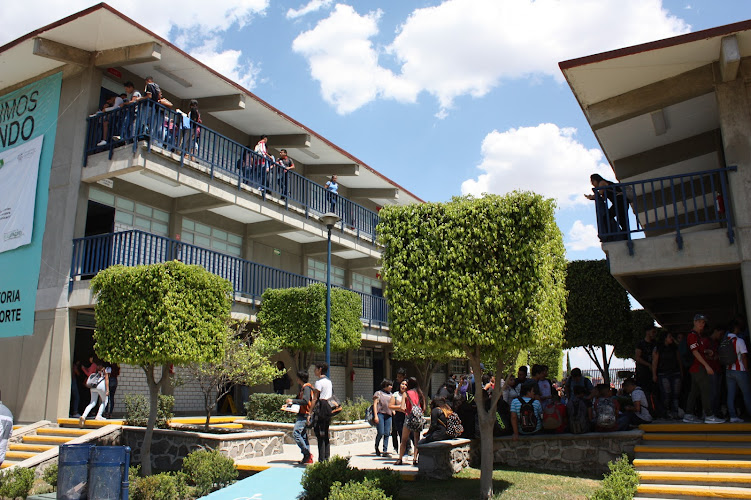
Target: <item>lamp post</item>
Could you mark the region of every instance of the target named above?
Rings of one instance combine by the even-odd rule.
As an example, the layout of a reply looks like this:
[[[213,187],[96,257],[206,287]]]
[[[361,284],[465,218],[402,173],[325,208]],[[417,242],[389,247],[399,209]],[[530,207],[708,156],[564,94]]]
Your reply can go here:
[[[328,212],[320,217],[321,222],[327,227],[327,273],[326,306],[326,333],[325,356],[325,360],[330,373],[330,351],[331,295],[331,231],[335,224],[341,220],[339,216],[332,212]],[[329,372],[325,375],[329,376]]]

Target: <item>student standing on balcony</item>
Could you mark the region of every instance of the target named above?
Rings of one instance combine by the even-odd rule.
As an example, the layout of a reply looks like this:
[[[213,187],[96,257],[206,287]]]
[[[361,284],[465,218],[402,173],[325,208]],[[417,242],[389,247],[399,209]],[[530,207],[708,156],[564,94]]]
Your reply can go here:
[[[606,188],[598,192],[601,198],[595,198],[595,194],[584,194],[586,198],[593,201],[602,202],[602,208],[598,213],[598,233],[601,234],[619,231],[624,233],[613,239],[626,239],[629,230],[628,211],[628,201],[622,189],[613,182],[605,179],[598,174],[591,174],[590,179],[593,188]],[[607,216],[605,210],[605,199],[610,200],[610,206],[607,210]]]
[[[142,94],[135,89],[133,82],[127,81],[124,85],[126,92],[126,98],[123,107],[126,108],[124,112],[124,122],[122,135],[127,140],[134,136],[134,125],[136,121],[137,113],[137,108],[136,103],[142,99]]]
[[[267,145],[268,139],[267,135],[263,134],[255,147],[254,151],[259,157],[255,158],[255,163],[257,163],[257,179],[260,189],[262,190],[266,188],[269,169],[269,162],[274,163],[274,158],[267,153]]]
[[[329,203],[331,212],[335,212],[336,206],[336,201],[338,190],[337,175],[332,175],[329,181],[326,182],[325,187],[328,192],[327,195],[327,200]]]
[[[279,162],[282,168],[278,169],[277,178],[279,188],[283,198],[286,198],[288,191],[288,177],[289,171],[295,168],[294,162],[287,155],[287,150],[282,148],[279,152],[280,157]]]

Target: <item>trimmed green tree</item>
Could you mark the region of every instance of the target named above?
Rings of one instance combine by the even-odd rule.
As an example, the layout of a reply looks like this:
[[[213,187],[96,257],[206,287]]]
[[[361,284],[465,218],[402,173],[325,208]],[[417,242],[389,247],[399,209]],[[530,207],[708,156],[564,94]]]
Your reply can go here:
[[[562,371],[563,351],[560,344],[553,344],[551,345],[543,345],[533,346],[528,352],[528,356],[529,364],[540,364],[548,366],[549,370],[549,377],[560,380],[562,376]]]
[[[214,360],[187,365],[187,372],[198,384],[204,396],[204,407],[206,418],[204,428],[208,430],[212,411],[215,405],[219,400],[230,392],[234,384],[241,384],[251,386],[269,383],[283,372],[276,369],[275,363],[270,362],[270,357],[279,352],[279,347],[260,337],[257,331],[253,331],[248,328],[249,323],[240,321],[232,321],[226,330],[225,350],[222,357]]]
[[[316,283],[306,287],[282,289],[267,289],[262,295],[262,305],[257,317],[261,327],[261,336],[271,344],[288,350],[294,359],[298,369],[307,369],[306,355],[324,351],[326,332],[325,320],[326,316],[326,284]],[[359,349],[361,344],[362,320],[362,300],[357,293],[336,287],[331,288],[331,352],[337,352]]]
[[[396,360],[411,361],[417,371],[417,378],[422,387],[427,388],[434,372],[437,367],[454,359],[464,358],[463,352],[457,350],[448,352],[441,349],[440,346],[432,346],[424,344],[416,344],[407,341],[392,345],[394,349],[391,357]]]
[[[620,358],[627,359],[634,359],[636,346],[645,336],[645,329],[649,326],[654,326],[655,322],[651,314],[643,309],[635,309],[630,311],[631,326],[630,335],[621,342],[614,346],[615,355]]]
[[[631,327],[630,304],[626,290],[611,276],[606,260],[579,260],[569,262],[566,283],[568,293],[565,334],[565,346],[569,348],[582,347],[601,373],[605,384],[610,384],[609,368],[615,349],[608,354],[607,345],[616,346],[631,342]]]
[[[146,476],[151,474],[151,442],[157,415],[157,403],[160,380],[155,379],[155,367],[173,364],[179,365],[220,360],[225,352],[227,326],[232,302],[232,286],[230,282],[197,266],[186,265],[177,261],[134,267],[113,266],[101,271],[92,279],[91,288],[97,299],[95,341],[95,351],[103,360],[139,366],[144,370],[149,390],[149,417],[141,455],[142,470]],[[168,377],[167,370],[162,369],[161,378]]]
[[[458,349],[468,357],[477,378],[482,372],[480,363],[494,367],[496,374],[515,363],[521,350],[543,342],[560,342],[564,322],[565,302],[565,263],[562,236],[554,220],[554,202],[529,192],[515,192],[505,196],[487,195],[481,198],[455,197],[449,202],[383,207],[377,231],[385,248],[383,256],[383,276],[388,285],[386,293],[390,309],[390,330],[394,345],[426,345],[442,356]],[[493,446],[492,432],[496,406],[502,391],[495,391],[486,409],[482,388],[478,382],[476,391],[481,438],[481,498],[490,498],[492,494]]]

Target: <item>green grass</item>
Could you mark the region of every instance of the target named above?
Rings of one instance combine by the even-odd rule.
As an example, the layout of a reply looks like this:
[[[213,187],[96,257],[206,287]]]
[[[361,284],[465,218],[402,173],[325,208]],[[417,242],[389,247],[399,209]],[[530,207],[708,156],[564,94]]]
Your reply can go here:
[[[560,500],[579,499],[584,500],[600,486],[601,476],[597,477],[573,473],[530,472],[525,470],[507,468],[494,470],[493,477],[494,500],[520,500],[541,499]],[[450,479],[444,480],[417,480],[413,482],[405,482],[400,495],[400,499],[424,500],[465,499],[474,499],[479,497],[479,486],[480,470],[468,468]]]

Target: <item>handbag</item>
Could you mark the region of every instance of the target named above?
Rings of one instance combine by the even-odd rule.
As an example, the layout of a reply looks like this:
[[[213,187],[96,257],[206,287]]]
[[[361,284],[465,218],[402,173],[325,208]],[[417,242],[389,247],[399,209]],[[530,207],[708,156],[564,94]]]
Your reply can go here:
[[[338,413],[342,410],[342,406],[341,405],[336,397],[336,396],[333,395],[327,400],[331,409],[331,414],[333,415]]]
[[[90,374],[86,382],[86,387],[92,389],[97,387],[102,381],[104,377],[101,373],[97,371],[97,372]]]
[[[375,426],[375,420],[374,422],[375,417],[373,405],[370,405],[366,410],[365,415],[365,419],[370,426]]]

